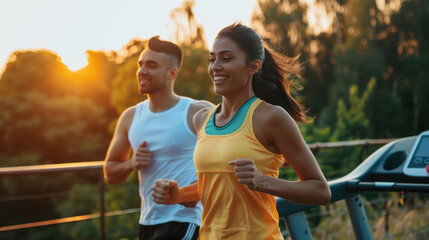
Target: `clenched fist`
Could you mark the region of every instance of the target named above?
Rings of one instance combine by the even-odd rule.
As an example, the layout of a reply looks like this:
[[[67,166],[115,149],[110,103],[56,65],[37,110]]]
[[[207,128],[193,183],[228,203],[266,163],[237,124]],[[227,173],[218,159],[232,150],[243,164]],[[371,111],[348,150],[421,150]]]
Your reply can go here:
[[[237,178],[239,183],[247,185],[250,189],[255,190],[257,189],[261,176],[258,171],[253,160],[251,159],[238,159],[228,162],[228,165],[234,165]]]
[[[152,161],[152,155],[148,148],[147,149],[147,144],[145,140],[138,148],[134,155],[130,160],[131,168],[135,170],[139,170],[147,168],[151,163]]]

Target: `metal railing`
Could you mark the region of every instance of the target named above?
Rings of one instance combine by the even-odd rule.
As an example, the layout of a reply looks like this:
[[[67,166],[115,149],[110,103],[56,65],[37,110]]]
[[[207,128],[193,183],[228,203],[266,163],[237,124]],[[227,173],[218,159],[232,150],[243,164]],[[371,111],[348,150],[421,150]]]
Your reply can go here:
[[[67,163],[59,164],[38,165],[30,166],[6,167],[0,169],[0,177],[38,174],[49,173],[71,172],[94,171],[100,171],[99,184],[99,192],[100,212],[95,214],[82,215],[57,219],[35,222],[5,226],[0,226],[0,232],[16,230],[65,223],[80,221],[99,218],[100,239],[105,239],[105,217],[106,217],[139,212],[141,209],[131,209],[109,212],[105,212],[104,198],[105,186],[103,172],[103,161],[96,161],[92,162]],[[396,139],[366,139],[362,140],[357,140],[337,142],[319,143],[319,142],[307,145],[315,153],[322,149],[332,148],[351,147],[362,146],[359,157],[362,162],[363,151],[369,146],[374,145],[383,145],[395,140]]]

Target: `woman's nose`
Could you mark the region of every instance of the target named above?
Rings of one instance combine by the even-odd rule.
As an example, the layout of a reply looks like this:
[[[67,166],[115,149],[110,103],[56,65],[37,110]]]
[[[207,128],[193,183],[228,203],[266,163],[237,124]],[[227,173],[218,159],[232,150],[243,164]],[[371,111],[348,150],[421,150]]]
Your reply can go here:
[[[218,70],[222,69],[222,64],[220,64],[220,62],[216,60],[211,64],[213,65],[211,65],[213,70]]]

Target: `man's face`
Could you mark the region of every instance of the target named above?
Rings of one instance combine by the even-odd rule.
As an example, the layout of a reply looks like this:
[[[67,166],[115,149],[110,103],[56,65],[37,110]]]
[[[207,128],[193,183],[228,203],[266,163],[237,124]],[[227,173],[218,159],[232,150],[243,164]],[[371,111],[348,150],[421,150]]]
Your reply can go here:
[[[166,87],[171,67],[170,57],[166,53],[158,52],[152,50],[148,48],[141,53],[138,61],[138,65],[137,76],[139,83],[139,89],[140,93],[145,94],[149,94],[157,92],[164,89]]]

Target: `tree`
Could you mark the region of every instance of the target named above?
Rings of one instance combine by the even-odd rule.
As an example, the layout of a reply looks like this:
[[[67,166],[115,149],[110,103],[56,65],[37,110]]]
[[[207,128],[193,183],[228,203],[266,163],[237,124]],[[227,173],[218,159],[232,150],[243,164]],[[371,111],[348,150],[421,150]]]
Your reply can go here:
[[[289,56],[301,56],[299,58],[303,68],[302,74],[303,84],[302,94],[305,102],[310,108],[310,115],[317,115],[322,111],[329,96],[328,91],[329,86],[332,81],[333,68],[332,53],[335,43],[335,36],[330,32],[316,33],[314,28],[309,25],[307,14],[308,8],[307,4],[302,1],[298,0],[289,1],[283,0],[278,1],[274,0],[258,0],[258,7],[252,16],[252,24],[268,45],[272,47],[277,51]]]
[[[369,119],[368,138],[381,138],[407,136],[421,132],[429,127],[429,123],[425,120],[429,114],[421,108],[427,100],[428,76],[429,57],[428,50],[428,1],[414,0],[402,1],[395,9],[388,1],[385,5],[377,5],[375,0],[354,0],[328,1],[322,0],[315,2],[330,15],[333,15],[331,26],[327,31],[318,34],[310,30],[313,28],[305,17],[309,8],[304,7],[303,1],[280,1],[258,0],[260,8],[259,12],[255,12],[253,25],[261,27],[263,35],[270,44],[280,45],[279,49],[294,48],[293,54],[300,54],[305,64],[303,73],[304,87],[302,94],[310,107],[310,115],[316,115],[316,124],[323,128],[328,125],[332,130],[337,122],[336,115],[338,99],[348,99],[350,86],[355,85],[362,95],[371,79],[375,78],[374,92],[378,93],[370,96],[364,110]],[[300,44],[294,44],[291,34],[302,40]]]
[[[58,56],[54,53],[47,50],[38,50],[36,51],[16,51],[12,53],[6,65],[5,70],[1,76],[0,81],[0,92],[14,92],[18,93],[33,90],[37,90],[43,92],[49,96],[63,96],[69,92],[67,86],[64,82],[70,82],[70,72]]]
[[[172,10],[170,13],[170,17],[173,22],[173,27],[172,31],[174,32],[173,39],[174,42],[184,45],[192,46],[198,48],[204,48],[206,45],[203,27],[199,24],[197,22],[194,15],[193,8],[195,5],[195,0],[185,0],[181,6]]]

